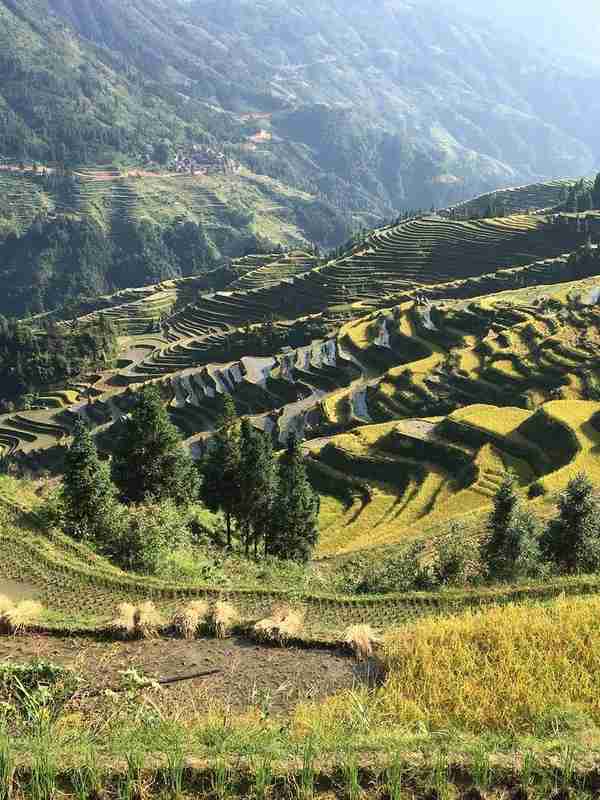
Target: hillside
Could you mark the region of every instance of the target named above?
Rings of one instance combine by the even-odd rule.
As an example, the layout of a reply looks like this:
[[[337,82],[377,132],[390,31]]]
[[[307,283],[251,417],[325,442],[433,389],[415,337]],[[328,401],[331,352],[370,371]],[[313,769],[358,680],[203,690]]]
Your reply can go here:
[[[107,296],[76,311],[78,325],[104,317],[122,336],[118,361],[95,375],[83,375],[71,385],[50,387],[34,409],[11,412],[0,418],[0,437],[6,453],[22,453],[26,463],[52,463],[77,414],[99,430],[99,442],[110,442],[103,433],[131,407],[140,384],[157,381],[172,416],[194,454],[200,455],[218,412],[217,395],[231,393],[240,411],[282,443],[293,429],[311,439],[366,424],[447,414],[455,408],[485,402],[534,409],[556,395],[582,399],[595,396],[592,340],[581,350],[579,329],[595,326],[594,292],[597,261],[595,249],[572,257],[598,223],[593,213],[582,221],[568,215],[547,217],[537,214],[472,221],[426,216],[374,231],[349,252],[324,264],[307,252],[247,257],[232,262],[229,285],[215,292],[198,277],[180,278]],[[494,292],[518,288],[514,303],[510,294],[494,301]],[[313,452],[334,453],[334,439]],[[561,299],[556,307],[546,302],[549,291]],[[569,297],[582,296],[572,309]],[[63,321],[65,331],[76,323]]]
[[[296,189],[310,192],[353,214],[389,216],[398,208],[440,206],[503,185],[516,185],[538,177],[589,174],[598,162],[596,131],[599,112],[594,68],[563,63],[510,34],[445,5],[418,3],[381,5],[373,15],[360,4],[331,3],[327,10],[312,1],[300,10],[286,0],[254,4],[234,0],[224,17],[218,2],[157,0],[148,3],[99,0],[93,6],[63,0],[5,0],[0,6],[3,56],[0,155],[76,166],[123,162],[139,166],[151,160],[164,164],[191,145],[214,147],[258,174],[267,174]],[[528,55],[526,63],[512,59],[517,50]]]
[[[494,796],[547,797],[559,785],[563,796],[591,800],[596,766],[597,703],[600,511],[600,281],[600,213],[522,212],[519,203],[555,194],[555,183],[515,191],[515,214],[466,219],[464,209],[417,215],[357,236],[331,259],[309,249],[247,254],[208,271],[101,295],[22,322],[0,319],[4,384],[31,383],[3,398],[0,428],[0,698],[8,708],[0,734],[0,761],[15,768],[0,774],[0,792],[18,786],[23,798],[89,798],[105,791],[124,797],[182,797],[376,800],[384,796],[473,800]],[[145,459],[152,477],[161,462],[186,466],[191,481],[186,496],[145,494],[137,503],[118,490],[113,465],[123,454],[123,436],[140,416],[144,414],[126,453],[126,480]],[[225,503],[254,484],[273,497],[268,517],[257,493],[260,546],[250,547],[246,518],[238,510],[230,538],[225,508],[211,502],[211,460],[214,453],[225,472]],[[299,530],[298,520],[317,534],[301,557],[267,550],[275,530]],[[241,455],[239,473],[222,458],[226,435]],[[500,558],[489,555],[494,526],[502,529]],[[82,507],[93,511],[95,527],[80,525]],[[265,483],[269,457],[277,483]],[[46,775],[43,794],[30,776]],[[170,471],[169,493],[182,474]]]
[[[594,40],[594,9],[574,8],[555,39],[557,0],[479,4],[461,0],[0,0],[0,800],[242,800],[596,800],[600,760],[600,231],[599,69],[584,43]]]
[[[598,161],[596,130],[599,116],[595,68],[552,57],[523,41],[527,63],[513,62],[515,36],[448,7],[421,3],[383,5],[375,15],[334,2],[326,11],[313,1],[301,11],[285,0],[251,4],[235,0],[224,17],[218,3],[169,0],[124,4],[108,0],[80,4],[61,0],[0,1],[0,213],[0,313],[17,316],[55,311],[58,306],[166,280],[204,275],[203,287],[246,286],[232,281],[229,260],[284,248],[331,252],[385,220],[403,218],[409,209],[457,205],[452,214],[516,214],[557,205],[574,181],[547,177],[591,175]],[[351,257],[331,279],[345,288],[338,298],[342,303],[363,271],[362,260]],[[524,188],[495,195],[490,209],[490,190],[527,184]],[[444,280],[467,275],[460,266],[441,276]],[[517,263],[536,257],[535,247]]]

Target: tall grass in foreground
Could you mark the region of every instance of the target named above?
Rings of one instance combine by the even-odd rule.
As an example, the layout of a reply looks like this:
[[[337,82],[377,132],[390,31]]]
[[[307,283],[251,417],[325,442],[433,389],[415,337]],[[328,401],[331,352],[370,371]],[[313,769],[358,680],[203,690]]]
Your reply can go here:
[[[49,737],[42,736],[35,740],[31,755],[31,772],[29,788],[29,795],[32,800],[52,800],[57,790],[58,767]]]
[[[8,735],[4,730],[0,730],[0,800],[9,800],[12,792],[12,786],[14,767],[15,765],[13,752],[10,739]]]

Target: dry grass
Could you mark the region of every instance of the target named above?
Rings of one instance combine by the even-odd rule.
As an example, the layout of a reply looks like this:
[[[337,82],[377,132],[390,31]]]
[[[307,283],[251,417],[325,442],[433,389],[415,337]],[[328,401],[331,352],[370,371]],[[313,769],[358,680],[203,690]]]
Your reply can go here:
[[[209,610],[209,604],[203,600],[197,600],[190,603],[181,609],[177,610],[173,618],[173,626],[178,635],[185,639],[190,640],[194,639],[208,616]]]
[[[371,626],[367,624],[356,624],[348,627],[344,634],[344,642],[352,651],[358,661],[365,661],[373,657],[375,645],[381,640]]]
[[[230,635],[233,627],[239,622],[240,618],[238,611],[231,603],[224,601],[219,601],[215,603],[212,612],[212,627],[217,638],[222,639]]]
[[[7,632],[16,635],[23,633],[27,627],[38,621],[43,611],[43,607],[40,603],[30,600],[24,600],[24,601],[5,609],[0,618],[0,627]]]

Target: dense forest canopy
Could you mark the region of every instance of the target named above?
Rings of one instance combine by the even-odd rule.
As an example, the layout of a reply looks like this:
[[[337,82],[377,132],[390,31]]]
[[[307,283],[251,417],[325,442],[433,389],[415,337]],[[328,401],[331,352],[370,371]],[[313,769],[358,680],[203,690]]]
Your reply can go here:
[[[0,316],[0,408],[5,411],[8,404],[21,401],[26,394],[33,395],[55,386],[59,387],[80,374],[83,370],[103,368],[117,353],[117,340],[115,332],[105,317],[100,317],[97,322],[78,323],[71,329],[48,322],[40,329]]]

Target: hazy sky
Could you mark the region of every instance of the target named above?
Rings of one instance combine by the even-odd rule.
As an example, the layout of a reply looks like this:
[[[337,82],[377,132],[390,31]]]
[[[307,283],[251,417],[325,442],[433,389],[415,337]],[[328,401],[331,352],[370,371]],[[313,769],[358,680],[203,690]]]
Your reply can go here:
[[[542,45],[559,50],[565,50],[574,55],[600,62],[600,0],[575,0],[571,3],[566,0],[448,0],[458,6],[481,16],[491,16],[498,21],[512,27],[516,26],[530,38],[534,38]]]

